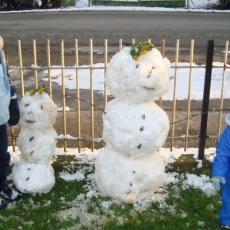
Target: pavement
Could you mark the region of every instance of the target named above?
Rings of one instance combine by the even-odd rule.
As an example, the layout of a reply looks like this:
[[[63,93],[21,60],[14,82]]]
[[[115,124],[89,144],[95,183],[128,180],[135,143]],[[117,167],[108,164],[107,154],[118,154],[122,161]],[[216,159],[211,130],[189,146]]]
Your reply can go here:
[[[195,52],[197,52],[197,62],[204,62],[206,49],[207,40],[214,39],[216,47],[216,59],[223,59],[224,42],[230,38],[230,13],[211,13],[177,12],[124,12],[126,11],[116,12],[97,11],[95,12],[49,12],[18,14],[0,14],[0,33],[5,39],[9,46],[9,52],[12,57],[12,64],[17,63],[17,39],[22,40],[22,47],[27,57],[32,51],[32,40],[36,38],[38,46],[38,51],[41,55],[41,59],[43,59],[42,55],[46,53],[46,40],[48,37],[51,41],[53,55],[55,61],[56,56],[60,54],[60,40],[64,38],[66,50],[70,49],[74,47],[74,39],[77,38],[81,47],[89,47],[89,38],[93,38],[95,47],[103,47],[105,38],[107,38],[110,47],[118,47],[118,41],[121,37],[125,45],[130,44],[132,37],[139,41],[152,39],[156,46],[160,46],[162,39],[166,39],[166,50],[169,56],[174,56],[176,39],[180,39],[181,54],[185,60],[189,53],[190,40],[195,38]]]

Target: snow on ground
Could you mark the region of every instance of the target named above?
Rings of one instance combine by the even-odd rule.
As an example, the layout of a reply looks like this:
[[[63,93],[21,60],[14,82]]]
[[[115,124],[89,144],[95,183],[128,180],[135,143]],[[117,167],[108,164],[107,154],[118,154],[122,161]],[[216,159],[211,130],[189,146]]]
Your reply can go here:
[[[189,9],[190,8],[205,8],[210,7],[214,4],[217,4],[219,0],[188,0]]]
[[[38,9],[33,10],[5,11],[1,11],[0,14],[19,13],[32,13],[51,12],[64,12],[83,11],[135,11],[154,12],[188,12],[207,13],[230,13],[230,10],[224,10],[204,9],[191,9],[179,8],[159,7],[139,7],[119,6],[92,6],[88,7],[79,7],[81,8],[73,7],[54,9]],[[200,0],[195,0],[198,1]]]
[[[179,100],[183,100],[188,98],[188,86],[190,71],[190,63],[178,63],[178,67],[185,67],[183,68],[178,68],[175,75],[175,68],[170,69],[170,81],[169,92],[163,96],[163,100],[173,100],[173,92],[175,76],[176,75],[177,84],[176,91],[176,98]],[[191,76],[192,80],[191,91],[191,99],[197,100],[201,100],[203,96],[203,92],[205,72],[205,68],[203,65],[199,66],[193,63],[194,68],[192,69]],[[223,63],[217,62],[212,63],[215,67],[213,68],[211,90],[210,95],[211,99],[220,98],[221,92],[223,73]],[[93,72],[94,86],[94,90],[95,90],[103,94],[104,90],[104,69],[101,69],[105,66],[103,63],[94,64],[95,69]],[[76,89],[76,70],[72,69],[64,69],[65,83],[65,87],[69,89]],[[89,69],[79,69],[79,85],[80,89],[90,89],[90,78]],[[230,91],[228,90],[230,87],[230,68],[229,64],[224,74],[225,78],[224,87],[224,98],[230,98]],[[51,74],[52,82],[60,85],[62,84],[61,73],[61,69],[52,69]],[[47,74],[49,72],[45,71],[42,74],[44,81],[48,81]],[[172,63],[172,67],[176,64]],[[84,68],[88,66],[80,66]]]
[[[81,172],[76,172],[72,174],[64,171],[59,174],[60,178],[61,178],[66,181],[80,181],[85,179],[85,178],[84,174],[80,173]]]
[[[199,189],[209,197],[216,194],[216,191],[209,177],[205,175],[198,176],[194,174],[189,174],[187,173],[185,177],[186,177],[185,182],[184,180],[183,185],[185,189],[190,187],[194,188]]]
[[[89,174],[85,176],[87,171],[94,166],[95,160],[99,150],[95,150],[93,153],[90,149],[83,149],[79,154],[77,148],[70,149],[70,147],[66,153],[62,148],[56,148],[55,155],[71,155],[75,156],[75,160],[79,165],[83,165],[83,167],[79,168],[77,172],[71,173],[68,172],[68,168],[65,170],[59,173],[59,175],[63,180],[68,181],[75,181],[88,180],[93,183],[89,186],[95,185],[94,174]],[[192,174],[186,174],[184,182],[184,190],[188,187],[193,187],[202,190],[208,196],[215,194],[213,187],[208,177],[204,175],[199,176]],[[176,161],[180,156],[185,155],[193,155],[194,159],[197,160],[198,152],[198,148],[188,148],[186,153],[183,148],[173,148],[171,152],[169,148],[161,148],[160,153],[164,156],[166,164],[170,164]],[[173,183],[173,184],[178,183],[179,174],[175,173],[166,173],[166,184]],[[9,147],[9,151],[11,154],[11,164],[16,163],[20,158],[20,152],[17,147],[14,153],[12,147]],[[212,162],[215,155],[215,148],[209,148],[205,150],[205,158]],[[72,164],[68,165],[71,169]],[[89,166],[85,166],[86,163]]]
[[[83,186],[84,192],[80,193],[74,200],[68,201],[61,196],[60,199],[68,208],[59,210],[56,215],[62,220],[71,219],[78,220],[73,228],[69,229],[80,229],[83,225],[91,229],[93,224],[94,229],[100,229],[106,222],[108,217],[114,218],[121,224],[128,220],[123,216],[117,216],[111,206],[115,204],[119,206],[121,209],[125,208],[124,204],[117,201],[101,197],[101,195],[97,189],[95,181],[94,166],[95,158],[100,151],[96,150],[93,152],[89,149],[83,149],[79,154],[77,149],[68,149],[68,152],[64,152],[63,148],[57,148],[55,152],[58,155],[70,155],[75,156],[74,160],[68,164],[65,164],[62,172],[59,172],[59,177],[69,183],[75,183],[84,180],[85,184]],[[175,172],[166,173],[166,184],[146,200],[139,200],[134,206],[130,213],[133,218],[141,212],[149,208],[154,202],[158,202],[161,209],[164,209],[172,213],[175,213],[175,206],[166,203],[165,199],[169,194],[167,187],[168,184],[173,190],[173,196],[178,197],[180,192],[181,191],[185,191],[190,188],[194,188],[200,190],[209,197],[216,194],[216,192],[210,180],[210,178],[205,175],[198,176],[194,174],[179,174]],[[170,153],[170,149],[162,148],[161,152],[165,157],[168,164],[172,163],[183,154],[192,154],[196,160],[198,149],[196,148],[189,148],[186,153],[182,148],[178,149],[174,149]],[[14,153],[12,147],[8,147],[12,157],[12,164],[19,160],[20,154],[18,147]],[[215,148],[210,148],[205,150],[205,156],[213,155],[215,151]],[[97,200],[97,205],[92,213],[88,211],[95,199]],[[185,218],[187,213],[182,213]],[[35,201],[31,200],[33,206]]]
[[[81,150],[80,154],[77,148],[68,148],[66,152],[65,153],[63,148],[56,148],[55,152],[55,156],[59,156],[63,155],[70,156],[68,155],[75,156],[79,164],[90,164],[94,163],[99,150],[94,150],[92,153],[91,149],[86,148]],[[168,148],[160,148],[160,152],[165,159],[166,163],[166,164],[170,164],[176,161],[180,156],[185,155],[192,155],[194,159],[198,161],[198,148],[187,148],[186,152],[183,148],[173,148],[172,151]],[[11,164],[13,164],[17,162],[20,158],[20,152],[17,146],[14,152],[12,147],[11,145],[8,149],[8,150],[11,154]],[[211,162],[212,163],[215,156],[215,148],[208,148],[206,149],[205,150],[205,159]]]

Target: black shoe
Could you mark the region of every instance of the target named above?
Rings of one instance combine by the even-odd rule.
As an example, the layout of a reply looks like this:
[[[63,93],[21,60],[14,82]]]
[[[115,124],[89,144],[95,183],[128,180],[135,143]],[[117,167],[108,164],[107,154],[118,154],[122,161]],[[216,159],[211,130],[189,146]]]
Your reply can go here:
[[[21,198],[21,194],[17,191],[7,186],[1,191],[1,195],[7,200],[11,202],[15,201],[19,201]]]
[[[5,209],[7,206],[7,202],[4,198],[0,197],[0,210],[3,209]]]
[[[230,226],[226,225],[221,225],[221,229],[225,230],[230,229]]]

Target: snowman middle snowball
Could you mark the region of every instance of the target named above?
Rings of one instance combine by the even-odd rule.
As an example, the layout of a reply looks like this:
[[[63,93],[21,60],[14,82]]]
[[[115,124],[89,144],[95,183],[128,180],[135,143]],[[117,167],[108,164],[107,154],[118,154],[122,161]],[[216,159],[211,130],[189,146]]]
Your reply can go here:
[[[140,49],[146,45],[143,43],[134,47],[128,47],[123,49],[112,57],[107,72],[107,84],[111,92],[116,98],[107,104],[103,118],[103,138],[106,143],[106,148],[100,151],[96,160],[95,170],[96,182],[99,189],[104,195],[113,197],[124,202],[133,203],[142,198],[148,196],[157,190],[164,182],[165,167],[164,160],[161,156],[158,150],[164,143],[168,134],[169,128],[169,121],[166,113],[153,101],[167,92],[169,85],[169,70],[170,64],[167,58],[163,58],[159,51],[155,48],[151,48],[148,52],[142,52]],[[131,49],[135,49],[142,54],[137,58],[133,58]]]

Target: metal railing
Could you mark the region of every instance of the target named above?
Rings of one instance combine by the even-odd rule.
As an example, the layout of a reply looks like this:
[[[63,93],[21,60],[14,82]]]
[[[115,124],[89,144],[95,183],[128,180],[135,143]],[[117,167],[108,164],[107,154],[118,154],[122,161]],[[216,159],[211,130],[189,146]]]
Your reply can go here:
[[[65,151],[67,150],[69,142],[76,142],[79,150],[89,142],[92,150],[95,148],[95,144],[102,141],[101,136],[101,132],[95,131],[95,127],[98,121],[95,117],[96,112],[101,119],[103,113],[104,107],[107,103],[109,97],[105,80],[107,68],[109,60],[109,48],[107,39],[104,40],[103,55],[104,62],[103,66],[94,66],[94,52],[93,39],[89,39],[88,65],[80,65],[79,51],[80,49],[78,40],[76,38],[73,43],[74,45],[74,66],[65,66],[65,54],[64,39],[60,43],[60,66],[55,66],[51,64],[51,44],[50,40],[46,40],[46,65],[39,65],[37,57],[37,45],[36,40],[32,40],[32,64],[27,66],[23,64],[23,53],[20,39],[17,44],[18,51],[18,58],[19,62],[17,66],[9,66],[10,71],[19,71],[20,81],[20,96],[25,95],[25,78],[24,73],[27,69],[33,72],[33,80],[35,89],[39,87],[40,71],[47,70],[47,76],[48,80],[46,86],[49,94],[55,101],[55,97],[51,72],[56,69],[61,70],[61,87],[55,90],[61,91],[62,105],[61,117],[62,135],[58,139],[63,141],[62,144]],[[170,67],[174,69],[173,96],[172,100],[166,102],[160,98],[157,102],[168,114],[170,118],[170,129],[169,136],[167,140],[168,146],[172,148],[176,146],[174,143],[180,140],[179,146],[186,150],[191,140],[195,139],[199,140],[199,130],[195,133],[191,131],[191,121],[196,118],[200,117],[201,113],[199,109],[194,112],[191,107],[192,100],[191,96],[193,79],[193,71],[197,68],[205,68],[205,66],[194,66],[194,53],[195,41],[191,40],[189,51],[190,54],[188,66],[179,65],[180,51],[180,41],[178,38],[176,42],[174,60],[174,66]],[[224,88],[226,71],[230,69],[228,65],[229,41],[226,41],[223,56],[223,66],[213,66],[213,67],[222,69],[222,76],[220,94],[217,105],[213,108],[211,112],[219,114],[217,121],[217,129],[215,133],[211,133],[207,138],[217,140],[223,127],[223,112],[227,109],[224,103]],[[177,85],[178,69],[189,68],[189,72],[187,80],[188,91],[187,98],[184,102],[183,109],[184,113],[182,118],[177,118],[177,114],[181,111],[177,111],[177,104],[179,101],[177,98]],[[76,102],[69,111],[65,109],[67,105],[66,100],[65,71],[69,69],[75,70],[75,76],[76,87],[74,99]],[[94,79],[94,70],[103,70],[104,85],[103,96],[103,103],[99,102],[100,106],[95,102]],[[80,81],[80,70],[88,70],[90,82],[88,94],[89,100],[85,99],[82,95]],[[88,109],[87,116],[90,116],[84,124],[89,124],[90,135],[81,132],[83,128],[82,120],[83,114],[82,103],[88,104]],[[74,123],[71,123],[71,128],[74,128],[74,135],[69,135],[68,124],[68,115],[73,112],[77,115]],[[163,39],[159,48],[163,56],[167,56],[167,50],[165,38]],[[15,140],[17,136],[14,129],[11,129],[10,135],[13,147],[15,147],[16,142]],[[117,52],[123,48],[123,40],[119,39],[117,47]],[[184,126],[183,130],[178,134],[177,130],[182,123]],[[131,44],[136,43],[135,39],[132,39]],[[11,58],[7,54],[7,62]],[[151,42],[150,38],[148,41]]]

